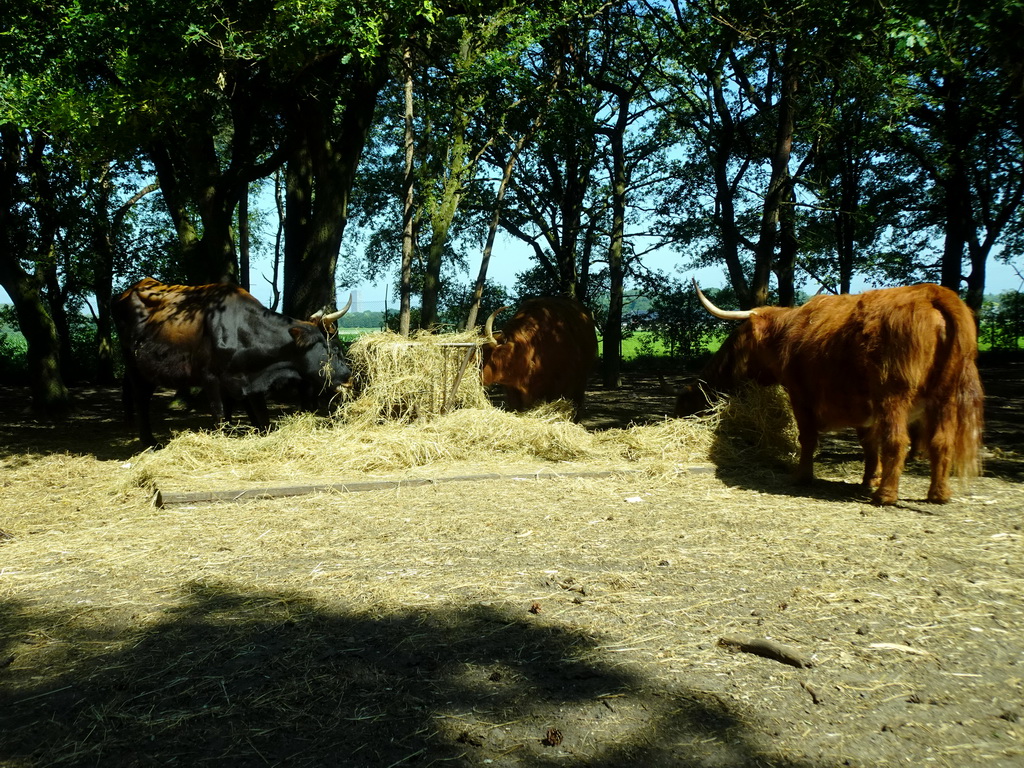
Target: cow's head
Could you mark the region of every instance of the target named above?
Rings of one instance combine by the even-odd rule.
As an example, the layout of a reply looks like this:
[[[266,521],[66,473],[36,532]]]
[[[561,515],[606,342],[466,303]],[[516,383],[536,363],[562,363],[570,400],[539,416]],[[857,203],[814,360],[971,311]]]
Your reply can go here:
[[[681,387],[678,392],[675,407],[675,416],[688,416],[707,411],[723,395],[733,393],[741,382],[750,379],[762,385],[777,383],[770,365],[765,365],[761,359],[763,352],[765,336],[771,334],[772,308],[734,311],[720,309],[707,298],[694,280],[694,285],[700,302],[711,315],[722,320],[742,321],[726,339],[704,367],[699,378]]]
[[[505,338],[501,332],[495,334],[493,330],[493,323],[498,314],[510,307],[502,306],[493,312],[486,321],[484,331],[484,338],[481,348],[481,381],[485,386],[495,383],[501,383],[503,372],[507,371],[515,348],[515,342]]]
[[[308,322],[297,322],[289,328],[297,353],[296,367],[302,381],[303,388],[311,398],[327,395],[331,397],[348,392],[351,388],[351,372],[340,346],[336,341],[326,336],[320,327]]]
[[[703,380],[696,378],[677,389],[674,410],[674,416],[679,417],[691,416],[711,410],[720,398],[720,393]]]

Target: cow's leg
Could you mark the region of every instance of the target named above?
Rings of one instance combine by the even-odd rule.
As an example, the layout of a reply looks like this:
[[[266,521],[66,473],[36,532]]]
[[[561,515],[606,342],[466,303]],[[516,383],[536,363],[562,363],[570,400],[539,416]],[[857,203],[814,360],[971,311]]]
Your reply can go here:
[[[880,452],[881,474],[879,485],[872,497],[872,503],[879,505],[891,505],[896,503],[898,496],[898,486],[905,462],[910,441],[908,426],[909,403],[889,400],[882,403],[881,413],[875,426],[878,447]]]
[[[930,463],[930,485],[927,497],[928,502],[941,504],[950,502],[952,494],[949,478],[952,471],[954,448],[957,438],[957,419],[954,411],[955,405],[951,403],[930,407],[926,414],[920,442],[927,445]]]
[[[505,397],[506,403],[509,409],[517,412],[522,411],[529,407],[523,392],[517,388],[511,387],[505,387]]]
[[[203,389],[207,396],[211,413],[213,417],[214,423],[217,427],[223,427],[226,421],[225,395],[219,381],[213,375],[205,378],[203,385]]]
[[[250,421],[254,427],[265,432],[269,430],[270,426],[270,419],[265,397],[262,393],[252,393],[244,397],[245,405]]]
[[[793,405],[791,401],[798,430],[798,439],[800,446],[800,457],[795,479],[798,484],[810,484],[814,478],[813,465],[814,457],[818,441],[818,430],[817,421],[812,410],[804,407]]]
[[[880,481],[879,460],[879,449],[877,441],[871,427],[858,427],[856,431],[864,456],[864,472],[861,485],[866,491],[872,488]]]
[[[125,399],[131,401],[131,405],[134,410],[135,420],[140,441],[147,447],[158,446],[152,431],[151,418],[151,401],[155,388],[153,384],[140,376],[126,376],[125,383]]]
[[[135,426],[137,422],[136,420],[135,401],[133,391],[133,385],[127,372],[122,378],[122,402],[125,424]]]

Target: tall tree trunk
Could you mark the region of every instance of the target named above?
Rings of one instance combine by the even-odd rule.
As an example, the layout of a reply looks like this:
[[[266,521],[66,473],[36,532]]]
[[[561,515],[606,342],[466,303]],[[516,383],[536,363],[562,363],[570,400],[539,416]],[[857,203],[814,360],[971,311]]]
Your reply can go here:
[[[200,248],[199,234],[190,216],[187,192],[183,188],[166,143],[158,140],[150,146],[148,154],[154,165],[159,182],[162,195],[176,233],[182,252],[182,261],[195,261],[199,257],[191,255]],[[182,273],[180,279],[187,282],[191,279],[189,275]]]
[[[94,207],[97,214],[92,220],[91,242],[93,257],[91,288],[96,301],[94,316],[97,327],[97,368],[95,373],[97,384],[110,385],[116,381],[114,355],[113,326],[110,311],[110,300],[113,294],[113,285],[116,242],[126,216],[132,207],[145,196],[159,189],[158,184],[149,184],[139,190],[115,211],[110,210],[113,185],[109,177],[110,169],[109,163],[99,176]]]
[[[245,185],[219,170],[220,161],[215,150],[213,137],[197,132],[195,136],[172,150],[168,141],[156,141],[150,146],[149,155],[154,164],[162,191],[182,249],[182,280],[190,284],[204,284],[237,278],[233,227],[235,210]],[[192,220],[190,208],[193,204],[200,215],[201,233]]]
[[[458,79],[471,62],[470,49],[473,31],[465,29],[460,40],[458,57],[455,63],[457,75],[454,90],[457,95],[452,105],[447,142],[447,146],[438,148],[438,154],[445,158],[440,174],[441,189],[437,201],[427,203],[431,229],[431,237],[427,252],[422,293],[420,324],[422,328],[430,328],[436,323],[441,287],[441,274],[445,250],[451,227],[462,201],[467,176],[471,173],[474,163],[470,158],[470,146],[466,135],[470,121],[466,100],[460,93]]]
[[[790,185],[787,199],[780,212],[779,251],[775,272],[778,285],[779,306],[794,306],[796,297],[795,286],[795,271],[798,246],[796,231],[795,201],[792,192],[792,185]]]
[[[97,181],[97,190],[94,206],[97,215],[93,219],[91,235],[93,262],[91,288],[97,302],[94,317],[97,328],[96,349],[97,357],[96,380],[99,385],[108,386],[115,382],[113,331],[109,306],[113,292],[114,252],[110,204],[112,185],[109,176],[112,164],[107,163]]]
[[[50,251],[37,267],[37,272],[41,272],[45,291],[44,298],[57,336],[61,378],[66,385],[76,385],[73,369],[73,356],[71,338],[70,318],[66,308],[67,292],[61,287],[56,268],[56,244],[51,242]]]
[[[970,187],[962,156],[953,158],[951,175],[942,185],[944,197],[945,238],[941,263],[941,284],[959,293],[961,283],[963,279],[963,261],[973,228],[972,220]]]
[[[529,129],[518,139],[512,152],[503,166],[502,175],[495,197],[494,209],[481,259],[480,267],[474,288],[472,300],[466,322],[465,328],[469,329],[475,326],[486,281],[489,264],[497,231],[500,225],[502,205],[515,164],[523,148],[533,135],[540,123],[540,114]]]
[[[29,169],[30,162],[38,163],[44,150],[42,141],[31,142],[27,134],[8,124],[0,126],[0,284],[12,299],[20,329],[26,340],[29,381],[33,410],[39,417],[60,418],[67,414],[71,405],[70,394],[61,376],[58,334],[42,298],[42,263],[34,274],[27,273],[20,260],[28,248],[49,252],[56,236],[56,223],[42,211],[38,211],[40,232],[26,232],[23,222],[14,220],[15,201],[23,199],[23,176],[46,170],[40,167]],[[39,196],[39,190],[33,190],[32,195]]]
[[[276,229],[272,271],[270,282],[272,293],[272,299],[270,307],[273,311],[277,311],[281,300],[280,281],[279,281],[282,262],[282,248],[284,239],[286,218],[282,179],[282,169],[277,169],[274,174],[274,196],[278,225]]]
[[[775,139],[771,159],[771,174],[763,206],[751,288],[751,299],[755,307],[767,304],[768,298],[769,279],[775,259],[775,251],[779,236],[779,228],[783,208],[791,193],[790,163],[795,125],[796,95],[798,80],[792,42],[787,39],[783,53],[780,94]]]
[[[414,180],[414,152],[415,146],[412,56],[411,47],[406,47],[403,59],[405,67],[404,100],[404,132],[405,166],[403,210],[403,228],[400,289],[399,333],[404,336],[408,336],[411,328],[411,277],[415,243],[414,238],[415,189]]]
[[[247,291],[251,290],[250,257],[249,195],[247,186],[246,191],[240,198],[238,208],[238,266],[237,270],[240,286]]]
[[[67,415],[71,407],[70,394],[61,375],[60,344],[57,330],[46,308],[38,278],[27,273],[13,274],[5,259],[0,259],[0,283],[11,297],[18,319],[20,329],[26,340],[29,381],[33,412],[41,418],[60,419]]]
[[[856,229],[855,222],[860,203],[859,174],[855,166],[856,161],[853,150],[847,142],[840,138],[838,151],[840,156],[839,179],[840,188],[839,205],[834,217],[834,223],[838,261],[839,281],[839,292],[845,294],[851,293],[856,251]]]
[[[606,389],[618,389],[620,385],[624,269],[624,248],[626,199],[628,183],[625,160],[625,133],[629,123],[631,100],[631,95],[627,90],[609,83],[602,83],[601,87],[614,95],[617,100],[617,123],[607,131],[611,147],[612,161],[610,184],[612,192],[612,226],[608,254],[609,276],[609,305],[603,337],[603,382]]]
[[[303,288],[305,272],[304,266],[312,211],[313,179],[307,138],[304,136],[294,142],[285,173],[285,203],[283,265],[283,280],[282,301],[284,314],[294,314],[293,307],[306,301],[306,297],[297,295]]]
[[[737,129],[726,100],[722,73],[729,51],[722,50],[709,77],[712,87],[713,106],[719,122],[718,142],[710,151],[713,177],[715,185],[715,220],[718,225],[722,249],[721,255],[725,263],[731,285],[736,293],[742,308],[751,308],[755,305],[748,281],[744,272],[740,249],[742,241],[738,224],[734,200],[736,191],[729,177],[729,165],[737,139]]]
[[[969,130],[965,127],[962,106],[964,95],[964,84],[962,74],[945,76],[940,89],[942,109],[939,119],[940,130],[948,152],[947,163],[948,173],[938,180],[943,192],[945,239],[941,263],[941,284],[959,293],[963,275],[963,262],[974,228],[971,207],[971,187],[965,163],[970,151],[971,138]]]
[[[298,138],[290,149],[286,219],[283,308],[285,314],[303,318],[325,307],[332,308],[336,305],[336,268],[342,240],[348,217],[349,200],[360,158],[372,123],[379,92],[385,82],[386,71],[378,65],[367,72],[353,73],[353,79],[345,90],[345,105],[339,120],[335,120],[335,100],[326,96],[301,99],[291,117],[291,130]]]
[[[301,108],[303,132],[301,141],[297,142],[288,166],[287,206],[284,269],[283,313],[295,317],[304,318],[325,307],[332,308],[335,302],[335,271],[344,223],[342,219],[343,197],[336,154],[328,136],[331,124],[328,107],[306,101]],[[325,214],[333,211],[333,218]]]

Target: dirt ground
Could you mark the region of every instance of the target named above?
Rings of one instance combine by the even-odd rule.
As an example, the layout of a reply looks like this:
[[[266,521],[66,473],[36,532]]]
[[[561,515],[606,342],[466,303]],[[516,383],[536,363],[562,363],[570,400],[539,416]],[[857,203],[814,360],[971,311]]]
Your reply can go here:
[[[0,388],[0,766],[636,766],[826,768],[837,766],[1024,766],[1024,487],[1024,362],[983,366],[987,394],[986,473],[944,506],[926,505],[927,465],[910,465],[897,507],[874,508],[855,485],[860,473],[856,444],[845,435],[823,443],[814,487],[794,487],[780,466],[687,467],[674,476],[618,475],[499,481],[159,508],[145,491],[122,483],[139,445],[122,424],[115,390],[81,390],[78,415],[63,425],[28,420],[25,391]],[[627,376],[623,390],[589,392],[588,430],[662,419],[672,406],[653,377]],[[164,424],[209,426],[205,416],[174,414]]]

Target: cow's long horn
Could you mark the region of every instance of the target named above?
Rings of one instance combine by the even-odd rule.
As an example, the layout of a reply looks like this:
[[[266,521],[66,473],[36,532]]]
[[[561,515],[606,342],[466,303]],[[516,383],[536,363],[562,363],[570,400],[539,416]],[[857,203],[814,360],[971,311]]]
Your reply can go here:
[[[352,304],[353,298],[351,292],[348,301],[344,308],[334,313],[323,316],[321,322],[325,323],[333,322],[339,319],[348,312]]]
[[[493,324],[496,317],[499,313],[510,308],[507,306],[502,306],[495,310],[488,318],[485,324],[484,335],[487,341],[492,344],[498,344],[493,334]]]
[[[753,314],[753,310],[739,311],[729,311],[720,309],[713,304],[703,293],[699,287],[695,279],[692,280],[699,299],[706,310],[715,317],[725,320],[746,320]]]

